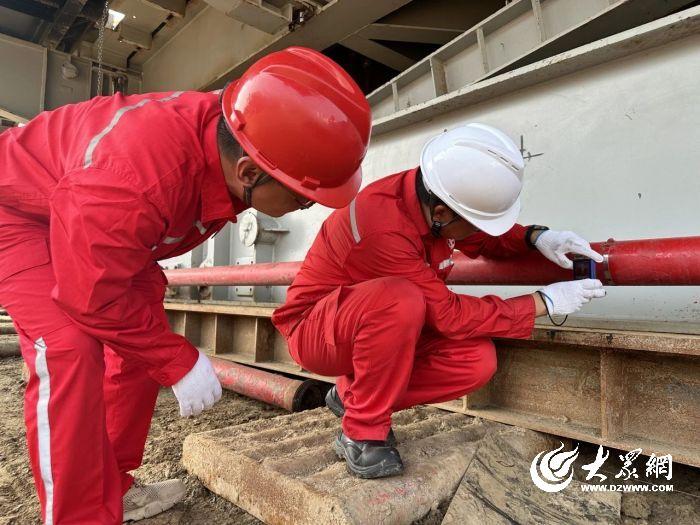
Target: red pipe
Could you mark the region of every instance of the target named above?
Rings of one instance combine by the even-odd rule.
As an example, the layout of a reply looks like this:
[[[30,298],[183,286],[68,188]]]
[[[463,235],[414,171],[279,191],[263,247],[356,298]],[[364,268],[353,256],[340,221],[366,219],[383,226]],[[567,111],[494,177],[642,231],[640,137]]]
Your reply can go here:
[[[216,374],[224,388],[238,393],[285,409],[294,412],[314,407],[321,406],[321,394],[316,381],[311,380],[301,381],[238,364],[230,361],[210,356]]]
[[[623,241],[608,240],[602,243],[594,243],[593,248],[603,254],[606,260],[596,266],[596,275],[605,285],[648,286],[700,285],[700,237],[686,237]],[[456,251],[454,258],[455,264],[448,280],[449,285],[541,285],[564,280],[572,280],[572,271],[563,269],[547,260],[537,250],[525,256],[499,260],[482,258],[470,259]],[[205,286],[222,285],[289,285],[301,266],[299,262],[270,263],[242,266],[225,266],[165,271],[170,286],[195,285]]]
[[[301,266],[301,262],[283,262],[281,263],[265,263],[250,265],[223,266],[169,270],[164,271],[170,286],[192,285],[197,286],[238,285],[254,286],[259,285],[278,285],[285,286],[290,285]]]

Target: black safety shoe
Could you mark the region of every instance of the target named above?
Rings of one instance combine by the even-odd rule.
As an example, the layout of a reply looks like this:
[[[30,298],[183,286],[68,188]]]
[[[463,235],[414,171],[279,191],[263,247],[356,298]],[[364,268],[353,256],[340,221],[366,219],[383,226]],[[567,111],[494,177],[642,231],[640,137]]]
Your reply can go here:
[[[345,410],[342,401],[339,396],[336,386],[333,386],[327,393],[325,399],[326,406],[330,409],[333,414],[338,417],[344,417]]]
[[[326,406],[330,409],[332,413],[338,417],[344,417],[345,410],[342,401],[339,396],[336,386],[333,386],[327,393],[325,399]],[[397,440],[392,428],[390,428],[386,441],[387,445],[393,447],[397,445]]]
[[[382,478],[400,474],[404,469],[403,463],[397,449],[382,441],[356,441],[346,436],[341,432],[334,442],[334,449],[339,458],[346,460],[347,470],[355,476],[366,479]]]

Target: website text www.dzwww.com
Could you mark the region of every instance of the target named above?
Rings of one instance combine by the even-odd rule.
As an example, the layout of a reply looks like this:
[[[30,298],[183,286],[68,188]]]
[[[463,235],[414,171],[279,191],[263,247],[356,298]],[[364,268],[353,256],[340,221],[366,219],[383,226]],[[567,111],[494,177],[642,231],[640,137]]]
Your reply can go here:
[[[604,484],[600,485],[586,484],[581,484],[581,490],[585,492],[604,492],[608,491],[625,492],[670,492],[674,490],[674,485],[645,485],[617,484]]]

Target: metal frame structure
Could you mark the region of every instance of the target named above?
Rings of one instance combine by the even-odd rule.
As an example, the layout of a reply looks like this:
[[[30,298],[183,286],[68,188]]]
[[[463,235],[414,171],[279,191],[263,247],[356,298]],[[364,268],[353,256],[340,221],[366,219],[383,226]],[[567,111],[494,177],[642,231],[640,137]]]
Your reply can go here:
[[[530,340],[496,339],[499,365],[496,375],[486,387],[463,398],[438,406],[448,410],[571,438],[627,450],[642,448],[645,453],[672,454],[675,461],[700,467],[700,451],[697,446],[697,433],[700,426],[700,336],[614,330],[598,330],[537,325]],[[284,340],[269,320],[276,305],[222,302],[193,303],[168,301],[165,307],[174,331],[183,335],[204,351],[220,358],[265,369],[329,382],[334,379],[304,371],[290,357]]]
[[[402,110],[419,105],[498,75],[619,32],[668,14],[686,3],[682,0],[659,2],[652,0],[599,0],[584,2],[573,0],[515,0],[403,72],[367,96],[376,119],[384,119]]]

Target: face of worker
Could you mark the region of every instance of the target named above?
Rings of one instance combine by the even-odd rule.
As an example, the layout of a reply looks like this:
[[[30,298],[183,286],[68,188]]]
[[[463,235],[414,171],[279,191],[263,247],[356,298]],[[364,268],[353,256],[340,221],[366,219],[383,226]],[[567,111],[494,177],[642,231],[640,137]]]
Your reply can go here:
[[[252,191],[252,207],[272,217],[279,217],[296,210],[308,208],[313,202],[287,188],[275,179],[271,179],[255,186]],[[264,171],[249,157],[245,156],[238,159],[235,166],[236,176],[242,187],[252,187],[258,179],[264,175]]]
[[[439,204],[435,207],[433,214],[432,219],[445,224],[455,220],[441,229],[441,237],[452,239],[459,241],[464,239],[475,233],[479,232],[480,230],[464,219],[459,216],[445,205]]]

